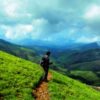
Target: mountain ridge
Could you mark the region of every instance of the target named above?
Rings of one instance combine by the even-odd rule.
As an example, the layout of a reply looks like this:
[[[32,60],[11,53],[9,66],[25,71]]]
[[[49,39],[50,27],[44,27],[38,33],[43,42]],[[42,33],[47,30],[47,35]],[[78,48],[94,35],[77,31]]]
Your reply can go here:
[[[37,53],[33,50],[20,45],[14,44],[4,40],[0,39],[0,50],[4,51],[19,57],[32,61],[36,61],[35,57],[37,57]]]

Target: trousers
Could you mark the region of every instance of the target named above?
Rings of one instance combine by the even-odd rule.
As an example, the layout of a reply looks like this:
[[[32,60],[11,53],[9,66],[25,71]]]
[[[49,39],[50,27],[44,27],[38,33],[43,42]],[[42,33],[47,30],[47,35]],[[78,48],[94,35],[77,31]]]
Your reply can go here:
[[[44,66],[44,72],[45,72],[44,76],[44,80],[48,80],[47,79],[49,68],[49,66]]]

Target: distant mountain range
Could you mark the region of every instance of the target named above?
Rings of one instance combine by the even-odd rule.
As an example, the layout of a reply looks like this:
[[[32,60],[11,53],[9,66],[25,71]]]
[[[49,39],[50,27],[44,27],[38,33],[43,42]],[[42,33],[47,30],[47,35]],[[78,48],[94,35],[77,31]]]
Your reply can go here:
[[[61,43],[53,43],[45,41],[37,40],[26,39],[26,40],[21,41],[19,44],[26,46],[30,48],[38,47],[41,48],[46,49],[50,49],[52,51],[57,50],[58,51],[69,50],[67,49],[72,50],[78,50],[83,49],[83,48],[87,50],[88,49],[96,48],[100,48],[100,42],[86,43],[62,43],[62,40]]]
[[[98,60],[100,60],[100,45],[97,43],[96,42],[88,44],[75,44],[71,45],[73,44],[69,45],[71,46],[67,45],[64,47],[58,46],[54,46],[54,45],[49,47],[49,45],[47,46],[45,45],[41,46],[43,45],[39,46],[38,44],[36,45],[35,43],[35,46],[32,44],[22,46],[7,42],[7,41],[0,39],[0,50],[5,51],[14,55],[24,58],[29,60],[32,59],[40,54],[42,54],[46,52],[48,50],[50,50],[52,53],[52,55],[55,59],[57,56],[58,62],[59,60],[62,64],[62,66],[64,62],[64,65],[69,66],[71,64],[81,63],[86,62]]]
[[[64,74],[66,74],[73,78],[79,79],[80,80],[88,84],[100,85],[100,46],[99,44],[95,42],[96,43],[84,44],[74,44],[63,46],[51,46],[41,45],[41,46],[34,44],[36,45],[31,44],[22,46],[10,43],[4,40],[0,40],[0,50],[1,50],[14,55],[25,59],[30,60],[30,61],[39,63],[41,55],[40,57],[40,55],[45,53],[45,51],[50,50],[52,53],[51,57],[54,64],[50,67]],[[94,81],[93,79],[94,77]]]

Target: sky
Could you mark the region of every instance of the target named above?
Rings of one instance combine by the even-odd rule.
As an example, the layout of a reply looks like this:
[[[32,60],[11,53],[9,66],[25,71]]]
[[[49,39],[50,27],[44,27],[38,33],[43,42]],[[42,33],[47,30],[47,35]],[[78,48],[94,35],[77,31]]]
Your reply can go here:
[[[95,42],[100,40],[100,0],[0,0],[0,38],[3,39],[15,42],[17,43],[18,42],[32,40],[38,40],[46,42],[55,43],[74,43],[72,42],[79,43],[88,43]]]

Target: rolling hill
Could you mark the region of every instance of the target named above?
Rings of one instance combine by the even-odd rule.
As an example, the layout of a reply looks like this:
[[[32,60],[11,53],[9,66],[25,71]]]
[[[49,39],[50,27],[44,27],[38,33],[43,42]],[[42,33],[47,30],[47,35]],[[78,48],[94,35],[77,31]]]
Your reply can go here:
[[[58,54],[58,57],[54,57],[56,58],[54,59],[56,63],[55,64],[56,67],[55,67],[53,68],[59,71],[62,73],[66,74],[75,79],[77,79],[81,80],[81,81],[91,85],[96,85],[100,86],[100,75],[98,74],[100,71],[100,49],[98,48],[93,48],[95,49],[79,50],[68,50]],[[61,66],[63,67],[58,67],[58,70],[57,67],[57,66]]]
[[[34,50],[26,48],[22,46],[11,43],[4,40],[0,39],[0,50],[4,51],[11,54],[25,59],[28,60],[37,62],[38,56],[37,58],[37,54]]]
[[[52,54],[52,60],[54,64],[53,65],[55,66],[51,66],[51,68],[64,74],[68,75],[72,78],[80,80],[85,83],[89,84],[90,85],[95,85],[100,86],[100,74],[98,74],[100,71],[100,49],[97,43],[92,43],[90,44],[85,45],[81,45],[78,47],[74,46],[76,47],[74,49],[78,48],[76,49],[78,50],[69,50],[59,51],[56,47],[56,49],[51,48]],[[40,54],[43,54],[46,50],[46,46],[45,49],[40,47],[34,47],[33,45],[31,49],[26,48],[22,46],[16,45],[3,40],[0,40],[0,50],[4,51],[19,57],[23,58],[27,60],[29,60],[33,62],[39,63],[40,59]],[[82,49],[79,49],[80,48]],[[84,48],[86,49],[83,49]]]
[[[95,85],[100,86],[100,73],[99,75],[100,69],[100,60],[98,60],[94,61],[86,62],[82,63],[72,64],[70,67],[70,73],[71,75],[70,76],[76,79],[78,79],[78,78],[82,81],[86,83],[91,85]]]
[[[59,57],[55,60],[57,61],[63,65],[67,67],[68,66],[74,64],[88,62],[99,60],[100,60],[100,49],[98,48],[99,49],[95,48],[94,49],[84,50],[86,51],[82,50],[68,50],[70,51],[67,50],[63,52],[58,54]]]
[[[0,100],[32,100],[35,98],[33,97],[32,96],[32,89],[35,89],[36,86],[43,75],[43,71],[41,67],[38,65],[22,59],[0,51]],[[100,92],[97,91],[93,89],[89,86],[86,85],[82,83],[72,79],[68,77],[58,73],[54,71],[51,71],[52,75],[52,80],[48,82],[48,88],[51,100],[71,100],[75,99],[80,100],[99,100],[100,96]]]

